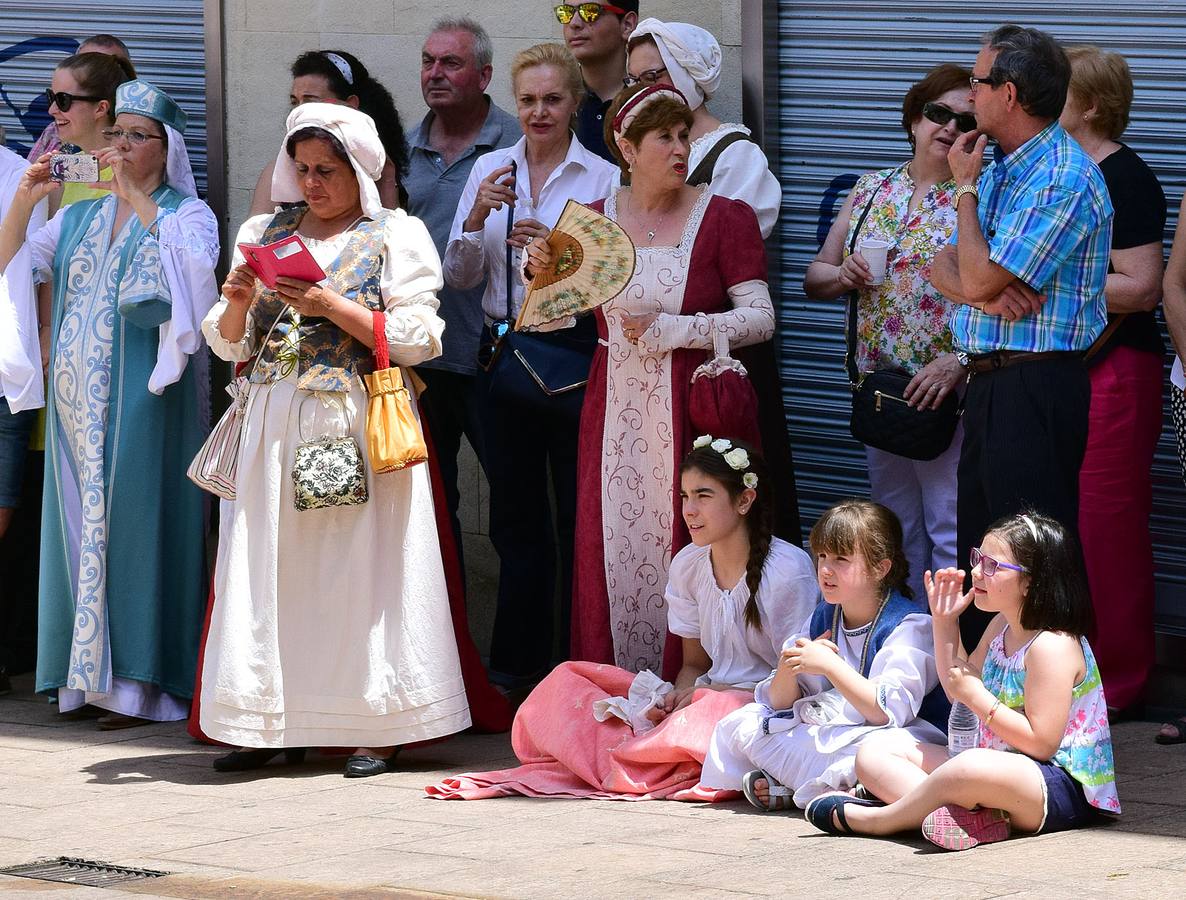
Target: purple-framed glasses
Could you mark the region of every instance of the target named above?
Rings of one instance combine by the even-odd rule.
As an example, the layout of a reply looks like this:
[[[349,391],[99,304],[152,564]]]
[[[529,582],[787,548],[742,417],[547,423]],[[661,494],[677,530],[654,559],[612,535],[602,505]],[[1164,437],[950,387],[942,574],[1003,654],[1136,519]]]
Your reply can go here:
[[[997,573],[998,567],[1024,573],[1028,572],[1027,568],[1018,565],[1002,562],[984,554],[979,548],[972,548],[970,554],[970,563],[973,570],[978,564],[981,568],[984,577],[992,577]]]

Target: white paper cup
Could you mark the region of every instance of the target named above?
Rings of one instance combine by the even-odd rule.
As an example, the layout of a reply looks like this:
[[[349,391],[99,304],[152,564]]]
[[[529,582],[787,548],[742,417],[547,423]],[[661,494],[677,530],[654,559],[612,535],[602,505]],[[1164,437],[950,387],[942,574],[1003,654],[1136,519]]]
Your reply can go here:
[[[890,245],[885,241],[874,239],[865,239],[859,243],[858,250],[866,261],[871,273],[871,280],[867,283],[874,286],[883,284],[887,265],[887,252]]]

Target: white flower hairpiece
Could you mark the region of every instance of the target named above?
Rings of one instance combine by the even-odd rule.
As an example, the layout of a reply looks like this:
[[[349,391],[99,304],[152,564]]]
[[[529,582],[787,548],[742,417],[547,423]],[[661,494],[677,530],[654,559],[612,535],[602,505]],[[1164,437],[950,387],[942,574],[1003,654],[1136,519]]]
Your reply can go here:
[[[734,448],[723,454],[725,461],[736,471],[745,471],[749,466],[749,459],[747,451],[742,448]]]
[[[742,482],[746,488],[756,489],[759,479],[755,472],[746,471],[750,465],[750,459],[747,451],[740,447],[734,447],[730,440],[723,438],[715,438],[711,435],[705,434],[697,437],[693,442],[693,449],[701,449],[707,447],[722,455],[725,461],[734,471],[743,472]]]

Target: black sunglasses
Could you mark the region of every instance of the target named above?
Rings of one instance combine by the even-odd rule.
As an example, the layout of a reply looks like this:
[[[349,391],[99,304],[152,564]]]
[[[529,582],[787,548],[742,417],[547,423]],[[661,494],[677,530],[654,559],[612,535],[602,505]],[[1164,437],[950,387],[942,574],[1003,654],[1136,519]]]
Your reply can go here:
[[[928,102],[923,106],[922,115],[928,120],[940,126],[945,126],[954,120],[957,130],[961,132],[969,132],[977,129],[977,123],[974,115],[970,113],[958,113],[943,105],[935,102]]]
[[[77,95],[66,92],[56,92],[51,87],[44,92],[48,105],[56,105],[60,111],[67,112],[75,101],[83,101],[98,102],[108,98],[85,95]]]

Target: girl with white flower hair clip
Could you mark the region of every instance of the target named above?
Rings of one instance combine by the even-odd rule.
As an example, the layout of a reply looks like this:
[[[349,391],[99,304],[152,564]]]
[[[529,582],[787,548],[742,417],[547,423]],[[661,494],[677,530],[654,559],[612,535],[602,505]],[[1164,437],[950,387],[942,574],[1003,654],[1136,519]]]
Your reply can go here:
[[[669,799],[710,802],[734,798],[734,791],[706,790],[699,784],[700,768],[715,723],[751,700],[753,688],[776,664],[782,647],[815,605],[818,597],[811,558],[801,549],[772,535],[774,497],[765,463],[757,452],[735,441],[707,435],[697,439],[680,467],[681,512],[692,541],[673,557],[664,594],[667,628],[681,640],[682,665],[672,684],[647,669],[640,672],[588,661],[568,662],[556,667],[534,690],[517,712],[511,743],[523,765],[514,769],[454,776],[426,789],[431,797],[455,799],[477,799],[515,794],[613,799]]]

